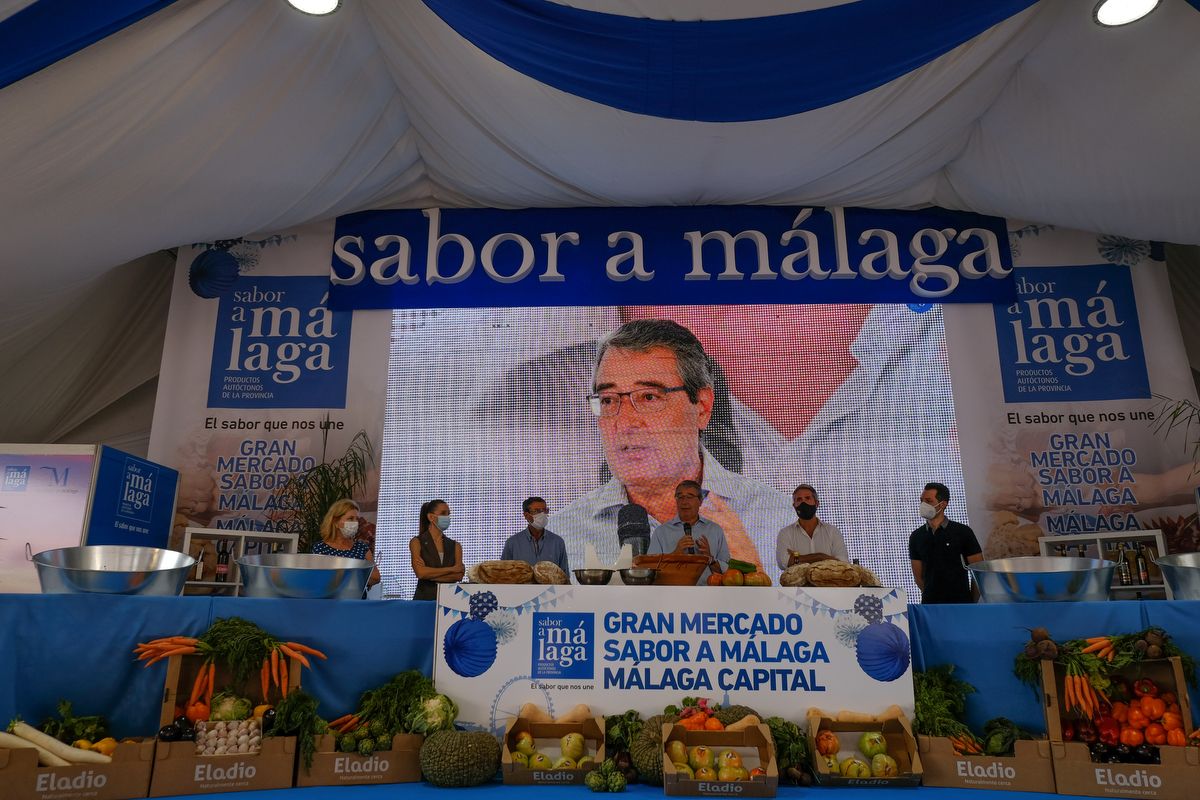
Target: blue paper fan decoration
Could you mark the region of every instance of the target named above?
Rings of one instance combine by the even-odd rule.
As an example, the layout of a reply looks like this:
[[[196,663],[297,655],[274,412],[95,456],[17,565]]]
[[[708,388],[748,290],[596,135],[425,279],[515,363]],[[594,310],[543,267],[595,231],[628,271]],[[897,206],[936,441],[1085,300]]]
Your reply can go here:
[[[447,631],[444,638],[444,657],[449,667],[457,674],[463,677],[475,677],[487,671],[496,659],[497,649],[497,639],[494,631],[485,621],[467,618],[458,620]]]
[[[854,610],[866,620],[870,623],[877,623],[882,621],[883,603],[881,598],[873,595],[861,594],[855,601],[854,606]]]
[[[910,644],[907,636],[901,628],[889,622],[869,624],[858,634],[856,654],[859,665],[867,675],[880,682],[889,682],[895,680],[905,674],[910,662]]]
[[[484,591],[471,595],[469,602],[470,617],[483,620],[492,612],[498,609],[498,600],[495,594],[490,591]]]
[[[235,284],[239,274],[239,265],[237,260],[228,250],[210,249],[202,252],[194,259],[189,270],[188,282],[192,291],[200,297],[208,299],[217,298],[228,292]]]

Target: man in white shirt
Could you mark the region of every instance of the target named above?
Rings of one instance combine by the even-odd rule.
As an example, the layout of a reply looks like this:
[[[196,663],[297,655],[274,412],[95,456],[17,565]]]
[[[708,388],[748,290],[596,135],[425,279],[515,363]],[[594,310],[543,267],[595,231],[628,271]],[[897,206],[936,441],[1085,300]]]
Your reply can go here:
[[[801,484],[793,492],[793,507],[797,512],[798,521],[783,528],[777,533],[777,564],[781,570],[797,563],[806,563],[830,559],[848,562],[849,558],[842,534],[835,526],[821,521],[815,514],[820,504],[816,491],[811,485]]]

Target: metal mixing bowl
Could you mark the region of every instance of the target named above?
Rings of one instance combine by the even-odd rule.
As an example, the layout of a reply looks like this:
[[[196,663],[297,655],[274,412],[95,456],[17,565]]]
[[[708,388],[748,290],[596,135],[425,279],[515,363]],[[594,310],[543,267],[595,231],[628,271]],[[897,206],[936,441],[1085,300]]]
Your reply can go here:
[[[243,557],[237,561],[244,590],[243,596],[294,599],[361,599],[374,565],[367,560],[319,555],[278,553]]]
[[[1157,557],[1155,561],[1162,573],[1164,580],[1171,590],[1173,599],[1178,600],[1200,600],[1200,553],[1182,553]]]
[[[578,583],[582,585],[606,585],[610,580],[613,574],[614,570],[610,569],[576,569],[572,571]]]
[[[1076,601],[1108,601],[1116,564],[1112,561],[1074,557],[1034,556],[997,559],[970,564],[968,568],[978,584],[983,602],[994,603]]]
[[[43,593],[93,593],[139,595],[176,596],[181,594],[190,570],[195,566],[195,559],[187,554],[170,550],[135,546],[93,545],[47,550],[32,556]]]
[[[645,585],[651,585],[654,583],[657,573],[656,569],[640,567],[632,567],[619,570],[622,580],[625,585],[632,585],[636,586]]]

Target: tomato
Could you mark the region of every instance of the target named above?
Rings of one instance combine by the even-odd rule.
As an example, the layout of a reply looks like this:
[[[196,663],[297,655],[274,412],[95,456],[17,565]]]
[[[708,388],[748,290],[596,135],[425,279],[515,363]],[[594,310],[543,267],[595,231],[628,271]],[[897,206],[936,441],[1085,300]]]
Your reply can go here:
[[[1169,705],[1177,703],[1178,699],[1174,692],[1164,692],[1159,695],[1162,700],[1169,706]]]
[[[1169,731],[1183,728],[1182,719],[1180,714],[1168,711],[1163,716],[1160,721],[1164,729]]]
[[[1112,708],[1110,714],[1116,721],[1123,723],[1127,721],[1130,707],[1129,705],[1123,702],[1116,702],[1112,704]]]
[[[1141,710],[1140,707],[1131,706],[1128,713],[1127,726],[1131,728],[1140,730],[1146,727],[1151,722]]]
[[[841,747],[840,741],[835,733],[827,729],[822,729],[818,734],[816,741],[816,747],[819,753],[826,756],[835,755],[840,751]]]
[[[1173,713],[1179,715],[1182,713],[1179,705],[1176,701],[1176,703],[1169,703],[1166,708],[1166,712]]]
[[[1142,697],[1140,701],[1141,712],[1150,720],[1156,720],[1161,719],[1166,710],[1166,704],[1159,698],[1147,695]]]
[[[1145,743],[1152,745],[1161,745],[1166,743],[1167,739],[1167,734],[1164,728],[1159,723],[1151,723],[1144,731]]]
[[[1170,746],[1185,746],[1187,743],[1187,739],[1182,729],[1171,729],[1167,731],[1167,736],[1166,743]]]
[[[1122,730],[1120,739],[1121,743],[1131,747],[1136,747],[1144,743],[1144,739],[1143,734],[1138,729],[1127,727]]]

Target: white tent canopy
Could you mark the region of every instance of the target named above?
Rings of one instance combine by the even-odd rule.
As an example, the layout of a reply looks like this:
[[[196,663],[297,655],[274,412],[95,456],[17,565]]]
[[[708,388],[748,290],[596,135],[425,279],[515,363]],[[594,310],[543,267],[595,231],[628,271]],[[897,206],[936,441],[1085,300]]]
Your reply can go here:
[[[346,0],[331,17],[305,17],[280,0],[182,0],[0,91],[0,224],[3,232],[0,361],[8,380],[0,393],[0,440],[116,439],[135,449],[148,430],[166,310],[170,257],[159,252],[179,245],[272,232],[358,210],[389,207],[728,204],[806,204],[907,208],[936,205],[1138,238],[1200,245],[1200,169],[1195,132],[1200,125],[1200,12],[1185,0],[1166,0],[1146,20],[1107,30],[1092,23],[1090,0],[1043,0],[896,80],[833,104],[789,116],[740,122],[696,122],[626,112],[549,86],[491,57],[416,0]],[[848,4],[824,0],[559,0],[560,4],[612,14],[673,20],[766,16]],[[0,2],[0,24],[28,2]]]

